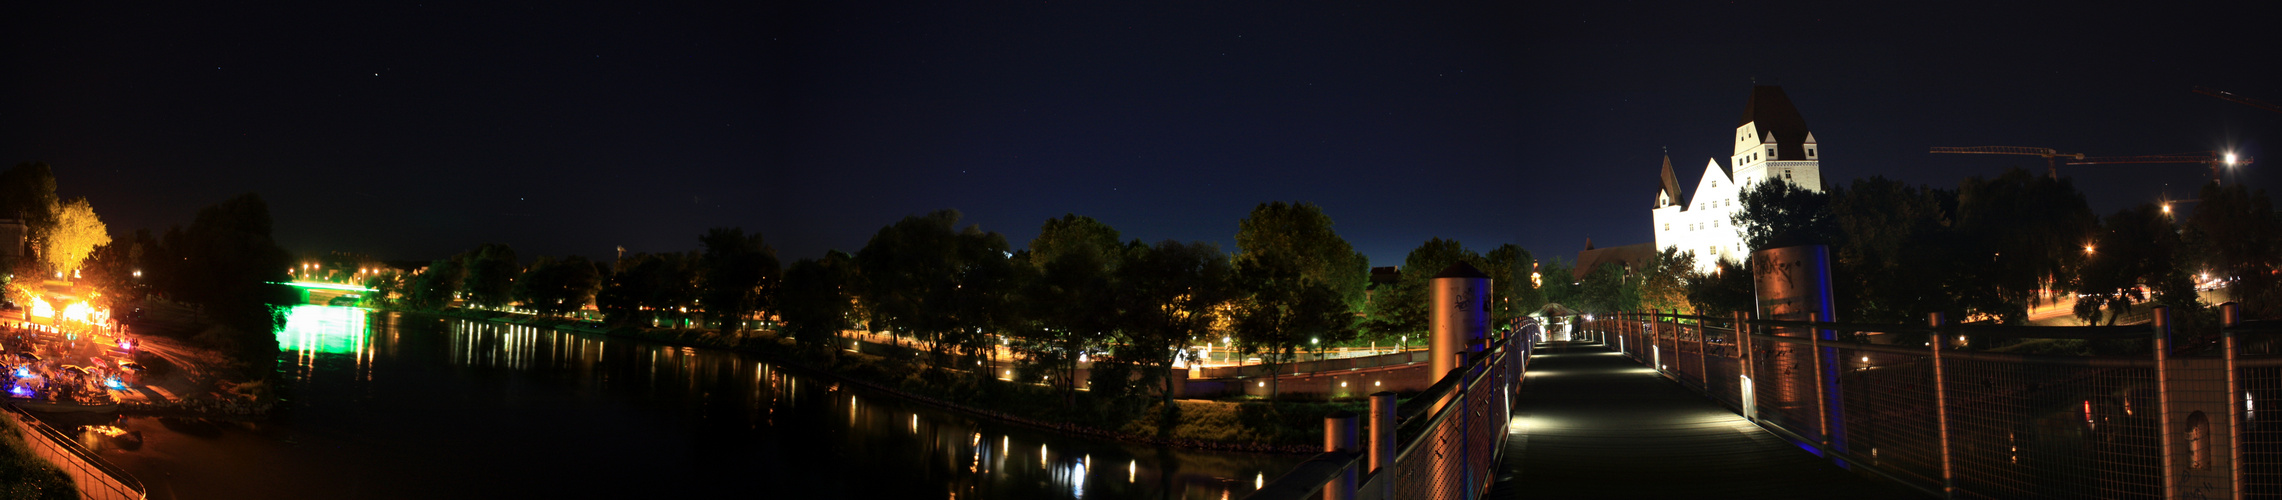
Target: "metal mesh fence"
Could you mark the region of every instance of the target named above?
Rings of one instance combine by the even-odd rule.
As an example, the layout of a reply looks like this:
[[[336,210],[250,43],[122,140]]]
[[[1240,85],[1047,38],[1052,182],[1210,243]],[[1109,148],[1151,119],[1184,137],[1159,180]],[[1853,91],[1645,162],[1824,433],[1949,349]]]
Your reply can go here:
[[[1820,404],[1815,376],[1814,354],[1804,339],[1762,337],[1754,339],[1753,363],[1756,414],[1763,424],[1775,426],[1799,436],[1817,440],[1821,435]]]
[[[2238,453],[2242,472],[2241,477],[2247,498],[2282,498],[2282,358],[2245,359],[2237,365],[2238,379],[2243,397],[2240,433],[2241,448]]]
[[[1899,479],[1937,490],[1943,483],[1936,381],[1931,351],[1884,346],[1853,346],[1836,349],[1843,368],[1839,378],[1844,400],[1844,428],[1847,434],[1847,453],[1855,460],[1888,470]]]
[[[2162,496],[2162,485],[2159,399],[2153,366],[2096,366],[2088,359],[2009,356],[1992,358],[1957,352],[1944,361],[1950,416],[1950,444],[1957,486],[1962,496],[1989,498],[2142,498]]]

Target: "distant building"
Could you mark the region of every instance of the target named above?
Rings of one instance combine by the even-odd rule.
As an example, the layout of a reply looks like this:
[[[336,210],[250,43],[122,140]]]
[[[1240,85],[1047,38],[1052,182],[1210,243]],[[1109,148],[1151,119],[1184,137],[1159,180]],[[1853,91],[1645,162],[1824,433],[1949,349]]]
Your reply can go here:
[[[1624,268],[1627,276],[1633,276],[1640,272],[1656,254],[1659,250],[1651,243],[1643,243],[1614,247],[1596,248],[1589,237],[1583,250],[1579,252],[1573,274],[1572,279],[1581,282],[1585,276],[1605,264],[1615,264]]]
[[[1655,237],[1654,249],[1676,248],[1696,254],[1697,272],[1711,273],[1719,260],[1737,264],[1749,256],[1740,231],[1732,224],[1732,216],[1740,211],[1739,194],[1757,182],[1780,178],[1814,192],[1823,191],[1819,170],[1819,145],[1798,111],[1779,86],[1755,86],[1736,128],[1729,166],[1722,166],[1716,159],[1709,159],[1692,197],[1683,192],[1667,155],[1663,160],[1652,218]],[[1580,273],[1588,271],[1581,253],[1578,269]]]

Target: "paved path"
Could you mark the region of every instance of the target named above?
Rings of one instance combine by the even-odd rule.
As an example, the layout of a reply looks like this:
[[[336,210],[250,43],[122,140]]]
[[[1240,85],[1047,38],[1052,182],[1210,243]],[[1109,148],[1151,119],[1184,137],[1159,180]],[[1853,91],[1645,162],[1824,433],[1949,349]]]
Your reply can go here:
[[[1929,495],[1888,481],[1868,478],[1840,468],[1752,424],[1726,408],[1652,372],[1644,366],[1600,345],[1557,343],[1541,349],[1530,365],[1516,411],[1517,424],[1507,440],[1505,456],[1490,498],[1779,498],[1924,499]]]

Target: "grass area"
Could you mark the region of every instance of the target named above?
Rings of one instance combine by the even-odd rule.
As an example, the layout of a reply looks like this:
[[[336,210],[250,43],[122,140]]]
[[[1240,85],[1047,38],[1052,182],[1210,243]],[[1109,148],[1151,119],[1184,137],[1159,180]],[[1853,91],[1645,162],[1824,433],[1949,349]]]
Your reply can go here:
[[[17,500],[44,499],[75,500],[80,496],[70,477],[52,465],[34,455],[25,440],[12,425],[0,425],[0,499]],[[0,418],[13,418],[1,414]]]

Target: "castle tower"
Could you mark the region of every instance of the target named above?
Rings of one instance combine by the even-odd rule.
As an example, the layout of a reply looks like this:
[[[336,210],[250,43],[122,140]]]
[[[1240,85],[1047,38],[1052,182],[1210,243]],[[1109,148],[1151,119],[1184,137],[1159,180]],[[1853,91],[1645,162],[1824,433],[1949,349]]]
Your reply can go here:
[[[1757,183],[1771,179],[1785,180],[1814,192],[1822,192],[1819,145],[1796,108],[1780,86],[1755,86],[1735,129],[1730,161],[1725,167],[1715,159],[1709,159],[1692,197],[1681,191],[1667,155],[1659,176],[1657,203],[1651,214],[1657,249],[1674,248],[1695,254],[1698,272],[1711,272],[1721,260],[1739,264],[1752,250],[1744,247],[1742,235],[1733,223],[1733,216],[1741,210],[1739,195]]]

